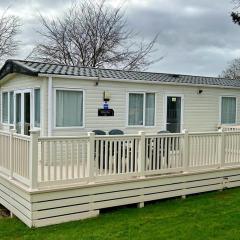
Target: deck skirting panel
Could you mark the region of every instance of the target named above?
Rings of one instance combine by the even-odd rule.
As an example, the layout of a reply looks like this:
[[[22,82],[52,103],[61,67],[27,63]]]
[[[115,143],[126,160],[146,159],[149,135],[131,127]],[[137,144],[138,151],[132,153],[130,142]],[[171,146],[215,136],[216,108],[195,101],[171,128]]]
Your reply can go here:
[[[208,172],[202,172],[189,174],[185,174],[173,176],[158,177],[141,179],[130,181],[103,184],[89,185],[78,187],[51,191],[51,190],[32,193],[32,224],[37,227],[91,217],[95,217],[99,214],[99,210],[106,208],[131,204],[140,203],[156,200],[212,191],[228,188],[240,186],[240,169],[227,169],[223,170]]]
[[[101,209],[132,204],[137,204],[141,203],[142,207],[144,202],[182,196],[199,193],[220,190],[225,188],[240,187],[240,169],[236,168],[231,169],[224,169],[208,172],[204,171],[192,173],[158,176],[141,179],[136,179],[124,181],[113,182],[74,186],[71,186],[62,188],[46,189],[31,191],[22,188],[12,181],[0,176],[0,203],[8,209],[21,220],[30,227],[34,226],[38,227],[65,222],[83,219],[97,216]]]
[[[0,204],[4,206],[6,208],[13,214],[26,224],[27,226],[32,227],[32,204],[30,201],[30,193],[19,188],[15,185],[9,181],[1,177],[0,178]]]

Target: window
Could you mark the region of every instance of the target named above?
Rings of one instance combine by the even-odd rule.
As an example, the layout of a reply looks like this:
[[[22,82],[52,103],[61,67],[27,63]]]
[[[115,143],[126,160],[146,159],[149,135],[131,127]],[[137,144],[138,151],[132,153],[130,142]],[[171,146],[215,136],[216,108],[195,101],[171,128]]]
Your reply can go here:
[[[128,120],[128,125],[131,126],[154,126],[155,118],[155,94],[153,93],[129,93],[129,99]]]
[[[81,91],[60,90],[56,90],[56,127],[78,127],[83,126],[83,92]]]
[[[4,92],[2,95],[2,122],[4,123],[8,123],[8,92]]]
[[[144,96],[145,95],[141,94],[130,93],[129,96],[129,117],[128,124],[131,125],[143,125],[143,114],[144,100]]]
[[[221,123],[224,124],[235,124],[236,122],[236,98],[234,97],[222,97],[221,106]]]
[[[14,122],[14,92],[4,92],[2,95],[2,122],[8,124],[13,124]]]
[[[145,106],[146,104],[145,115],[145,125],[148,126],[154,126],[155,118],[155,94],[153,93],[146,93],[146,102]]]
[[[9,123],[12,124],[14,123],[14,93],[12,92],[10,92],[9,97],[10,97],[9,102],[10,106],[9,104],[9,112],[10,110],[9,116],[10,114],[9,119]]]
[[[34,127],[35,127],[39,128],[40,126],[40,89],[35,89],[34,92]]]

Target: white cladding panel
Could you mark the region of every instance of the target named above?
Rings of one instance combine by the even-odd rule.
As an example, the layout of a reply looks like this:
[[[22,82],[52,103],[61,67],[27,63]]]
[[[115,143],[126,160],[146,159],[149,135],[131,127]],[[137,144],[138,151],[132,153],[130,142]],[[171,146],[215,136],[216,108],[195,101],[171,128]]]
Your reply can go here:
[[[53,88],[72,88],[83,89],[85,93],[85,127],[81,129],[54,129],[54,135],[67,135],[67,133],[76,134],[89,131],[96,129],[101,129],[107,131],[115,128],[123,130],[128,133],[135,133],[138,131],[143,130],[147,132],[157,132],[165,129],[166,113],[166,96],[168,95],[172,96],[179,95],[183,95],[183,122],[182,129],[186,128],[190,131],[212,131],[217,130],[219,122],[220,109],[219,105],[221,96],[236,96],[238,112],[237,117],[237,123],[240,124],[240,90],[234,89],[226,89],[206,87],[201,88],[197,87],[165,85],[161,84],[148,84],[132,83],[128,82],[124,83],[111,81],[100,81],[97,87],[94,80],[82,80],[68,79],[54,78],[53,83]],[[128,107],[127,98],[128,92],[156,92],[156,125],[153,127],[127,127],[127,121]],[[101,108],[103,103],[103,91],[108,91],[111,95],[111,99],[109,103],[110,108],[113,108],[115,113],[114,117],[98,117],[98,108]],[[199,89],[203,90],[202,94],[198,94]]]
[[[212,131],[216,130],[219,123],[220,107],[220,96],[237,96],[237,124],[240,124],[240,90],[235,89],[204,87],[176,86],[172,85],[160,84],[133,83],[129,82],[106,81],[100,80],[97,87],[96,81],[90,80],[83,80],[67,78],[53,78],[53,89],[52,93],[53,101],[52,121],[53,135],[76,135],[97,129],[108,131],[112,129],[121,129],[128,133],[135,133],[141,130],[154,133],[165,129],[166,115],[166,95],[172,96],[179,95],[183,96],[183,110],[182,129],[187,129],[194,132],[203,131]],[[55,107],[54,92],[56,88],[79,89],[83,89],[85,101],[84,108],[85,112],[84,121],[85,123],[83,128],[72,128],[58,129],[54,127],[54,111]],[[131,127],[127,126],[128,103],[127,98],[128,92],[156,92],[156,123],[154,127]],[[42,135],[47,135],[48,131],[48,82],[47,78],[39,78],[17,74],[1,86],[1,92],[7,90],[14,90],[37,87],[41,87],[41,131]],[[103,91],[107,91],[112,95],[108,105],[114,109],[115,115],[112,117],[98,117],[98,108],[102,108],[103,102]],[[203,90],[202,94],[198,94],[199,89]]]

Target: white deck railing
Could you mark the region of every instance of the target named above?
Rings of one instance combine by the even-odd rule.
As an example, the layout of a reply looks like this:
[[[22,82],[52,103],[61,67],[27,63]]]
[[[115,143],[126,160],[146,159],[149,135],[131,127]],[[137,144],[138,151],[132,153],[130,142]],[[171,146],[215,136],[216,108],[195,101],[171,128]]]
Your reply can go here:
[[[30,137],[22,136],[12,133],[0,132],[0,173],[5,175],[27,185],[31,188],[36,188],[56,186],[66,184],[81,183],[86,184],[94,182],[143,177],[154,175],[187,172],[194,171],[200,169],[216,169],[231,166],[240,165],[240,132],[226,132],[222,131],[216,132],[190,133],[186,132],[178,134],[146,134],[143,132],[133,135],[103,136],[95,136],[94,133],[90,133],[86,136],[76,137],[38,137],[38,132],[32,132]]]
[[[88,137],[56,137],[52,138],[39,138],[39,148],[40,152],[39,157],[39,163],[38,165],[39,179],[37,179],[41,182],[53,182],[67,180],[75,180],[73,179],[81,180],[85,180],[88,178],[87,167],[88,169],[87,155],[87,151]]]
[[[30,183],[29,169],[30,165],[30,145],[31,141],[29,136],[24,136],[16,134],[12,132],[11,133],[5,132],[0,131],[0,172],[10,178],[14,178],[19,181],[25,184],[29,185]]]
[[[235,132],[233,131],[237,132],[240,131],[240,126],[238,125],[223,125],[222,124],[221,129],[223,129],[223,131],[228,131]]]

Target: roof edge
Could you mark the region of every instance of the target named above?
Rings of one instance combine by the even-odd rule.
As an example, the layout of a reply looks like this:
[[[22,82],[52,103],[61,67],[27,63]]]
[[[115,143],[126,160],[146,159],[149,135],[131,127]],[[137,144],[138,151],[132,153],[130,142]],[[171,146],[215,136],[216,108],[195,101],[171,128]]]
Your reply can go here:
[[[36,71],[32,68],[28,67],[21,63],[17,61],[9,59],[10,60],[7,60],[3,66],[0,71],[0,81],[6,76],[9,74],[14,73],[18,73],[33,76],[38,76],[38,72]]]
[[[186,74],[177,72],[173,73],[169,72],[164,72],[148,71],[136,70],[138,71],[132,70],[126,70],[110,68],[102,68],[94,67],[88,66],[90,67],[84,66],[80,66],[63,64],[59,63],[54,63],[42,61],[28,60],[15,59],[11,59],[9,60],[16,61],[19,63],[22,62],[28,62],[40,64],[45,64],[62,66],[71,67],[79,67],[89,69],[93,69],[101,71],[102,70],[106,70],[122,72],[139,73],[159,74],[169,75],[169,76],[173,75],[177,75],[185,77],[201,77],[211,79],[215,79],[230,80],[234,80],[235,82],[235,79],[227,78],[223,77],[211,76],[195,74]]]
[[[161,82],[155,81],[139,80],[114,78],[94,77],[81,76],[65,75],[52,74],[44,73],[39,73],[38,76],[40,77],[44,77],[63,78],[75,79],[84,80],[90,80],[97,81],[99,80],[111,82],[117,82],[126,83],[126,81],[130,83],[145,84],[167,85],[172,86],[185,86],[201,88],[212,88],[231,89],[240,89],[240,87],[236,86],[232,86],[216,85],[211,84],[213,85],[207,84],[209,85],[203,84],[186,83],[168,82]]]

